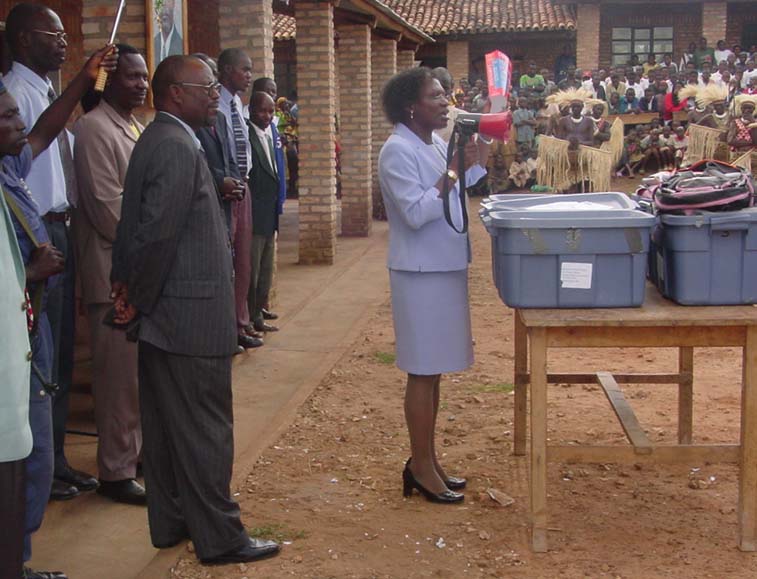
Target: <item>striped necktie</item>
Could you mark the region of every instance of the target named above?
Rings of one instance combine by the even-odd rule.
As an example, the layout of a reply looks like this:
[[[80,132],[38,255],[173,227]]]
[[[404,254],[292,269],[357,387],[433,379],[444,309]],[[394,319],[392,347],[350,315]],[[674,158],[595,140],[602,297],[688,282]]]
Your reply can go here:
[[[231,118],[236,154],[237,163],[240,173],[243,177],[247,177],[249,168],[247,165],[247,146],[241,117],[234,98],[231,101]]]
[[[67,199],[70,205],[76,206],[77,202],[77,185],[72,153],[70,143],[67,135],[67,131],[64,129],[57,135],[57,140],[64,176]],[[57,99],[57,95],[53,87],[49,87],[48,94],[48,98],[51,105]]]

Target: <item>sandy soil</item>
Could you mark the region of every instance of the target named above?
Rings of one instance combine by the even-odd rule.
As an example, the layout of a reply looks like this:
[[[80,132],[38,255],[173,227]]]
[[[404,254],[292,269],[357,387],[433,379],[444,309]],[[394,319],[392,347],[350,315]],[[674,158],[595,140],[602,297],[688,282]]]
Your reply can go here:
[[[418,496],[402,499],[400,474],[409,449],[402,411],[404,376],[393,364],[393,333],[388,302],[376,312],[369,327],[300,410],[294,425],[263,455],[236,494],[252,532],[286,541],[280,557],[255,564],[213,568],[201,567],[190,552],[173,568],[173,578],[239,578],[592,577],[652,578],[659,577],[747,578],[757,576],[757,555],[737,551],[737,471],[734,465],[694,464],[683,466],[549,465],[550,553],[533,555],[528,544],[528,458],[512,456],[512,312],[502,304],[491,281],[489,240],[484,228],[474,222],[472,232],[475,254],[470,276],[471,300],[477,360],[469,371],[443,379],[443,407],[438,421],[439,447],[447,471],[470,479],[463,506],[434,506]],[[738,441],[741,354],[731,349],[701,349],[695,353],[695,441]],[[550,386],[549,433],[551,441],[624,444],[625,439],[601,390],[594,385]],[[671,371],[678,367],[676,350],[562,351],[550,356],[550,369],[569,371]],[[676,442],[676,386],[629,385],[624,388],[649,436],[658,443]],[[510,506],[499,506],[486,492],[493,488],[515,499]]]

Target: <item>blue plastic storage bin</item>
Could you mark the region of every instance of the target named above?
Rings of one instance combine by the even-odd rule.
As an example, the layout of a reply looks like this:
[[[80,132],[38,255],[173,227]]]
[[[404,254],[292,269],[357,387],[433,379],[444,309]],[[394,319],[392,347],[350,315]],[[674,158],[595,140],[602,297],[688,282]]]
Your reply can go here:
[[[654,228],[649,263],[649,277],[663,295],[683,305],[729,305],[757,303],[757,207],[739,211],[718,213],[702,212],[691,216],[659,215],[659,225]]]
[[[492,266],[494,281],[502,300],[510,307],[527,308],[572,308],[637,307],[643,304],[650,233],[655,217],[631,208],[610,211],[542,212],[516,211],[493,211],[480,216],[492,238]]]

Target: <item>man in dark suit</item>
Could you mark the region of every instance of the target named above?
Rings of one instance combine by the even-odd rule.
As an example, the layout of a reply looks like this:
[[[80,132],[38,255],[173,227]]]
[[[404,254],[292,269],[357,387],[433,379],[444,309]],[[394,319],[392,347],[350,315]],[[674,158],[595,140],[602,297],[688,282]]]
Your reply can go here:
[[[275,254],[275,236],[283,204],[280,194],[286,182],[281,141],[272,124],[276,104],[267,92],[255,92],[252,96],[250,107],[250,141],[252,145],[252,166],[250,178],[250,190],[252,201],[253,231],[251,281],[248,299],[251,320],[255,330],[268,332],[278,330],[275,326],[267,323],[264,318],[264,308],[267,303],[272,282]]]
[[[236,337],[231,246],[218,193],[195,130],[216,123],[220,89],[208,65],[191,56],[170,56],[160,64],[153,78],[154,103],[158,112],[154,122],[144,131],[133,152],[124,184],[122,215],[113,249],[114,323],[124,326],[139,342],[139,383],[143,438],[143,464],[148,496],[148,516],[153,545],[163,549],[190,538],[202,563],[212,564],[252,561],[278,553],[277,543],[248,538],[240,519],[239,506],[231,499],[229,487],[233,460],[233,419],[231,381],[231,357],[236,350]]]
[[[231,151],[230,144],[226,137],[229,129],[225,115],[218,113],[214,126],[208,127],[203,127],[196,132],[206,156],[207,161],[222,200],[227,224],[233,245],[236,228],[233,216],[233,203],[243,200],[247,193],[246,178],[241,175],[239,168]],[[262,334],[251,335],[238,328],[238,346],[237,353],[242,353],[247,348],[255,348],[263,345]],[[197,53],[192,55],[203,60],[211,69],[216,79],[218,78],[218,70],[217,63],[210,57],[202,53]]]

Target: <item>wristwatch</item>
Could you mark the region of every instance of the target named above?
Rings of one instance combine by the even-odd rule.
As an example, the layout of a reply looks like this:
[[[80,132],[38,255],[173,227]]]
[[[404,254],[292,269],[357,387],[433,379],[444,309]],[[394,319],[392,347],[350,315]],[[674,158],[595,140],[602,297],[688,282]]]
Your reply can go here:
[[[448,169],[446,172],[446,176],[448,177],[450,181],[454,183],[458,181],[459,178],[457,172],[452,169]]]

